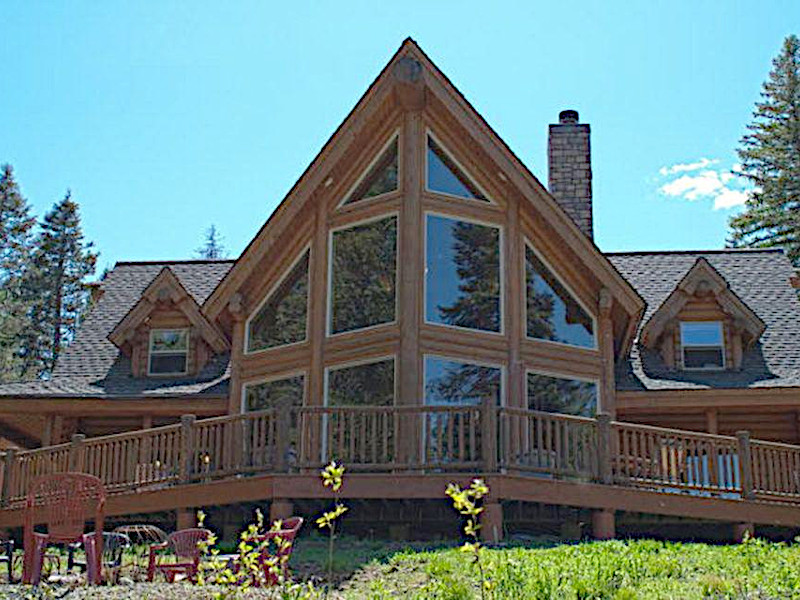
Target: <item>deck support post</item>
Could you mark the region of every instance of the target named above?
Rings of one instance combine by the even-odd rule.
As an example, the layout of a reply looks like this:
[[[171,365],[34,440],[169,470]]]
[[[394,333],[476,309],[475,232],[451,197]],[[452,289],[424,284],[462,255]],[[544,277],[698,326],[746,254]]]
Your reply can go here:
[[[601,483],[609,485],[613,483],[612,460],[611,443],[612,439],[611,432],[611,415],[602,411],[596,416],[597,430],[597,447],[598,469],[597,477]]]
[[[484,398],[482,405],[482,433],[481,444],[483,448],[483,456],[485,472],[490,473],[495,472],[497,468],[497,442],[498,438],[497,419],[497,408],[495,403],[495,399],[488,396]]]
[[[734,523],[732,526],[733,541],[739,543],[743,542],[746,537],[753,537],[755,533],[755,527],[753,523]]]
[[[71,445],[69,449],[68,462],[70,472],[83,472],[85,468],[84,463],[84,450],[83,445],[86,436],[83,434],[73,434],[71,440]]]
[[[270,523],[273,523],[277,520],[283,520],[293,516],[294,506],[290,499],[273,499],[270,505],[270,514],[269,512]]]
[[[176,529],[179,530],[193,528],[197,526],[196,512],[190,508],[182,508],[176,510]]]
[[[613,510],[603,509],[599,509],[592,512],[592,533],[594,538],[600,540],[605,540],[614,539],[615,535],[615,514]]]
[[[751,500],[755,498],[752,467],[751,452],[750,435],[749,431],[737,431],[736,436],[738,439],[738,448],[739,468],[741,472],[741,477],[742,497],[746,500]]]
[[[0,489],[0,507],[4,507],[7,506],[11,495],[12,488],[11,488],[16,451],[14,448],[10,448],[5,451],[3,459],[3,473],[2,486]]]
[[[180,482],[188,482],[192,472],[193,460],[193,428],[196,418],[194,415],[182,415],[181,420],[180,473]]]
[[[484,505],[483,510],[480,516],[480,534],[482,542],[493,543],[499,543],[503,538],[503,512],[502,505],[498,502],[492,502]]]

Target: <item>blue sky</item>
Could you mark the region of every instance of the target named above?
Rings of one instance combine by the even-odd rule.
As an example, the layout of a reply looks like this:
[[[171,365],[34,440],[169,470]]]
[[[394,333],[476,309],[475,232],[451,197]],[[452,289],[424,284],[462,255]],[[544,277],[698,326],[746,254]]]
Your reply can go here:
[[[245,2],[35,2],[4,0],[0,14],[0,162],[11,162],[26,196],[40,215],[70,188],[81,205],[86,234],[100,249],[102,267],[119,260],[190,258],[210,223],[218,226],[233,257],[239,254],[407,35],[413,37],[542,181],[546,182],[546,131],[561,109],[574,107],[592,127],[596,240],[603,250],[714,248],[724,245],[727,219],[743,196],[737,181],[728,174],[736,162],[735,152],[774,56],[786,35],[800,32],[800,2],[505,2],[323,2],[293,3]]]

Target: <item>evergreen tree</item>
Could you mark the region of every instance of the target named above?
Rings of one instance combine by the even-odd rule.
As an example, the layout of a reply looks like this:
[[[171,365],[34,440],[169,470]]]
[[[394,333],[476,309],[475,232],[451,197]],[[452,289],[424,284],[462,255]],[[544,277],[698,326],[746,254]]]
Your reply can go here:
[[[30,216],[30,207],[22,195],[15,179],[11,165],[6,164],[1,167],[0,184],[0,381],[18,379],[21,372],[21,360],[20,355],[21,337],[27,326],[27,309],[22,292],[22,282],[30,261],[32,229],[36,220]]]
[[[227,252],[222,239],[213,223],[206,231],[203,245],[197,248],[195,252],[197,258],[206,259],[223,259],[227,257]]]
[[[88,295],[83,281],[94,273],[97,256],[92,250],[93,243],[85,243],[80,223],[79,208],[69,191],[63,200],[55,205],[45,216],[36,240],[32,270],[26,280],[26,291],[29,295],[31,324],[23,349],[26,370],[32,371],[41,376],[51,372],[64,345],[72,339],[80,318],[87,305]]]
[[[794,264],[800,266],[800,40],[792,34],[784,42],[782,51],[774,61],[768,80],[764,83],[761,102],[756,103],[753,122],[748,126],[749,133],[742,139],[738,153],[742,165],[741,174],[754,185],[744,211],[730,220],[732,232],[730,243],[735,246],[768,247],[783,247]]]

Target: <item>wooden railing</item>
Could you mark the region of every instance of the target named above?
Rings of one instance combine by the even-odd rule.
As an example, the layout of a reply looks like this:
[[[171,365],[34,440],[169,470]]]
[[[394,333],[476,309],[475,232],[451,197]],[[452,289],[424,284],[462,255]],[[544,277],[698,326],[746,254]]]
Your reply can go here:
[[[504,472],[651,489],[660,492],[800,502],[800,446],[752,440],[745,431],[734,437],[667,429],[611,420],[606,414],[593,419],[484,404],[470,406],[390,406],[281,407],[263,411],[199,420],[187,415],[176,425],[88,439],[76,434],[69,443],[30,451],[7,451],[0,464],[0,506],[21,502],[31,482],[37,475],[70,470],[84,471],[98,476],[112,493],[163,487],[257,473],[311,472],[333,459],[344,463],[351,472]]]

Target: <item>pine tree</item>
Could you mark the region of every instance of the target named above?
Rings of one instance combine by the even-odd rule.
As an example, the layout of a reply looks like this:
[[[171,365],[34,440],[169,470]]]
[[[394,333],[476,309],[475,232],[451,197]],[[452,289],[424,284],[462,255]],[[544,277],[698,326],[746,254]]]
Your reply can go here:
[[[222,239],[213,223],[206,231],[203,245],[197,248],[195,251],[197,258],[206,259],[222,259],[227,257],[227,252]]]
[[[71,193],[67,192],[65,198],[54,206],[45,216],[36,239],[32,270],[26,281],[26,292],[30,295],[31,307],[31,325],[23,350],[26,361],[25,368],[41,376],[46,376],[52,371],[64,345],[72,339],[80,318],[87,305],[88,295],[84,282],[86,278],[94,273],[97,256],[92,250],[93,244],[84,242],[77,203],[72,200]]]
[[[30,216],[30,207],[22,195],[15,179],[11,165],[6,164],[1,167],[0,184],[0,381],[18,379],[21,371],[21,360],[20,355],[21,337],[27,326],[27,309],[22,292],[22,283],[30,260],[32,229],[36,220]]]
[[[741,174],[754,185],[744,211],[730,220],[732,232],[730,243],[735,246],[768,247],[783,247],[795,265],[800,266],[800,41],[797,36],[791,35],[785,39],[781,53],[773,60],[773,68],[763,87],[761,102],[756,103],[753,120],[748,127],[749,133],[743,137],[738,153],[742,165]]]

